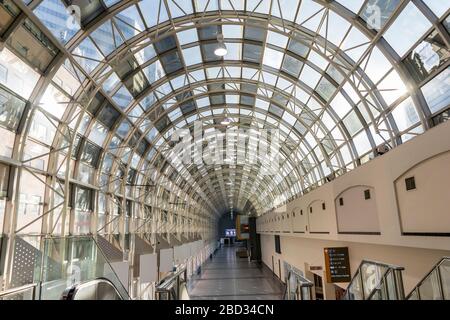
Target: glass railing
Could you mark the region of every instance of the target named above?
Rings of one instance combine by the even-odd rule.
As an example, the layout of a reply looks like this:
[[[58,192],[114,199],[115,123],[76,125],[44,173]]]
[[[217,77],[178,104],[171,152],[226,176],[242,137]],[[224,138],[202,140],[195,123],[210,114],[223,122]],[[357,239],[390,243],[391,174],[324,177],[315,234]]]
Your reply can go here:
[[[30,284],[24,286],[18,287],[8,290],[1,292],[0,293],[0,301],[5,300],[34,300],[35,298],[36,288],[36,284]]]
[[[44,250],[41,263],[36,266],[35,274],[39,285],[37,298],[43,300],[58,300],[62,298],[62,294],[68,289],[82,283],[95,280],[100,278],[105,279],[111,282],[117,290],[123,299],[129,299],[128,293],[121,281],[92,236],[78,236],[76,237],[50,238],[44,239]]]
[[[305,278],[301,275],[293,270],[289,270],[288,275],[286,279],[286,289],[284,299],[287,300],[312,300],[312,291],[313,283]]]
[[[155,300],[179,300],[188,299],[186,284],[187,280],[187,272],[186,268],[181,268],[181,269],[171,273],[158,284],[155,291]]]
[[[401,290],[397,290],[397,286],[398,286],[396,278],[399,275],[396,275],[396,270],[390,268],[386,270],[386,271],[382,277],[379,284],[375,287],[367,298],[367,300],[404,300],[404,293],[403,289]]]
[[[373,261],[363,260],[358,268],[349,285],[344,295],[344,300],[376,300],[403,300],[405,296],[404,292],[402,272],[405,268]]]
[[[409,294],[406,299],[411,300],[450,300],[450,257],[443,257],[432,269],[419,283]]]

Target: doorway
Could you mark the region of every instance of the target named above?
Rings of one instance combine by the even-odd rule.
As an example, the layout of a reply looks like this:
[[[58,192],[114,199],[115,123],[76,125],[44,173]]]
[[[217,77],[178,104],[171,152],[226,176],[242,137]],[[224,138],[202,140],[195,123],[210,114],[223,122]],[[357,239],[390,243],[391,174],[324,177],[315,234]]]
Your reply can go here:
[[[318,300],[324,300],[324,296],[323,285],[322,277],[316,274],[314,274],[314,281],[315,295],[315,299]]]
[[[342,288],[336,285],[334,285],[335,289],[335,299],[338,300],[343,300],[344,294],[345,294],[345,290]]]

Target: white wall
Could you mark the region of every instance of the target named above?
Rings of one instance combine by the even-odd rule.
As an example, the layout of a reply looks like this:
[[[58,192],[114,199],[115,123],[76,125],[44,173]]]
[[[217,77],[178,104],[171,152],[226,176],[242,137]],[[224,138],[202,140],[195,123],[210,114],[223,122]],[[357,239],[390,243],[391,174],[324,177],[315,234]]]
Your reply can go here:
[[[430,233],[437,232],[450,234],[450,152],[446,152],[424,161],[406,172],[395,181],[395,189],[398,201],[402,230],[405,233]],[[407,191],[405,185],[405,179],[409,177],[415,177],[416,189]]]
[[[353,186],[339,194],[335,200],[335,206],[338,232],[341,233],[379,233],[380,231],[376,201],[376,193],[374,188],[369,186]],[[369,189],[370,199],[365,199],[365,191]],[[342,206],[340,201],[342,198]]]
[[[286,204],[286,212],[290,213],[290,223],[293,227],[289,235],[302,238],[367,243],[405,247],[422,248],[440,250],[450,250],[450,236],[428,236],[406,235],[402,234],[402,226],[400,220],[399,205],[408,216],[403,227],[413,230],[412,226],[421,226],[428,232],[450,232],[450,194],[448,190],[450,182],[450,166],[449,157],[441,157],[427,165],[418,165],[450,150],[450,121],[428,131],[424,134],[357,168],[305,195]],[[373,186],[374,206],[377,214],[371,213],[371,219],[375,217],[379,223],[379,235],[371,234],[342,234],[338,233],[336,209],[334,201],[341,193],[355,186]],[[411,206],[407,206],[408,202],[412,201],[412,196],[404,197],[400,196],[401,205],[397,204],[395,181],[412,168],[417,175],[418,191],[420,190],[420,201],[427,204],[426,210],[421,207],[415,211],[411,211]],[[260,216],[257,221],[257,227],[260,233],[270,234],[281,230],[280,222],[269,222],[283,213],[274,212],[267,215]],[[361,215],[361,208],[354,206],[351,212],[346,213],[357,220]],[[325,202],[326,210],[315,215],[316,207],[320,209],[321,202]],[[310,205],[314,205],[312,215],[307,211]],[[422,177],[429,177],[428,184]],[[324,231],[330,233],[312,233]],[[303,217],[299,214],[303,209]],[[362,223],[355,223],[355,227]],[[291,214],[295,211],[296,215]]]

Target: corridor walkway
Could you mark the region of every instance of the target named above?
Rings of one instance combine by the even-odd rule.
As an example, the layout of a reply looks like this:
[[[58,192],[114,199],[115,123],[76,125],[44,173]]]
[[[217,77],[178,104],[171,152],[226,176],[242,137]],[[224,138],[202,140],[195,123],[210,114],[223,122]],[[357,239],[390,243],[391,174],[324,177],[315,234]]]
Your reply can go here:
[[[236,257],[236,251],[237,247],[222,247],[202,268],[202,273],[194,278],[189,287],[190,300],[201,300],[205,299],[216,300],[220,300],[224,299],[231,300],[252,300],[281,299],[283,294],[283,286],[279,280],[272,274],[271,270],[262,264],[254,262],[249,262],[247,258],[242,258]]]

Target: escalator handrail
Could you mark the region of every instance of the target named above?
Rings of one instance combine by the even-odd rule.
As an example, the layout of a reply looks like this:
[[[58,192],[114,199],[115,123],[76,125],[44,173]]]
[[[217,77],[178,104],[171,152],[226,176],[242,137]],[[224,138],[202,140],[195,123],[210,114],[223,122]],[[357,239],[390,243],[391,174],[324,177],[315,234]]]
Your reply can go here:
[[[424,282],[428,279],[430,275],[442,265],[444,261],[450,261],[450,256],[445,256],[441,258],[431,269],[418,283],[405,298],[407,301],[411,297],[413,293],[421,287]]]
[[[116,278],[116,279],[120,279],[114,268],[112,266],[105,253],[99,244],[96,238],[97,237],[95,237],[91,235],[91,237],[97,247],[99,251],[102,255],[110,269]],[[122,283],[120,280],[119,280],[119,284],[127,295],[130,297],[128,290]],[[117,290],[118,291],[117,287],[108,279],[105,279],[112,283],[116,291]],[[122,300],[124,300],[121,294]],[[98,279],[102,279],[104,278],[100,278]]]
[[[381,290],[381,287],[382,285],[386,280],[389,273],[392,272],[393,269],[387,269],[383,274],[379,282],[376,287],[372,289],[371,293],[369,295],[366,300],[371,300],[373,296],[374,296],[377,291],[377,290]]]
[[[359,277],[363,265],[368,264],[377,265],[375,266],[386,267],[388,270],[382,275],[384,276],[390,269],[393,270],[403,271],[404,267],[399,266],[380,262],[371,260],[362,260],[360,264],[357,269],[356,273],[355,273],[347,287],[347,288],[344,294],[344,298],[347,295],[348,291],[352,286],[353,283],[357,277]],[[378,284],[374,289],[369,296],[371,296],[373,292],[378,286]],[[383,278],[384,277],[380,278],[383,279]]]
[[[170,285],[171,284],[184,273],[186,272],[186,268],[183,268],[170,275],[161,281],[158,285],[156,289],[159,290],[163,290],[168,289],[168,288]]]
[[[94,284],[105,283],[112,287],[117,295],[120,299],[121,300],[127,300],[120,293],[117,289],[113,282],[106,278],[97,278],[93,280],[89,280],[75,285],[69,288],[62,294],[61,299],[62,300],[73,300],[79,290],[90,285]]]
[[[294,276],[300,279],[302,281],[296,282],[300,284],[299,285],[297,288],[311,288],[314,286],[312,282],[296,272],[292,270],[290,270],[289,269],[288,274],[286,281],[285,288],[283,296],[283,300],[285,300],[287,295],[288,289],[288,283],[293,275]]]
[[[288,283],[290,280],[291,275],[292,275],[291,271],[289,271],[286,279],[285,287],[283,295],[283,299],[281,300],[286,300],[288,289]]]

